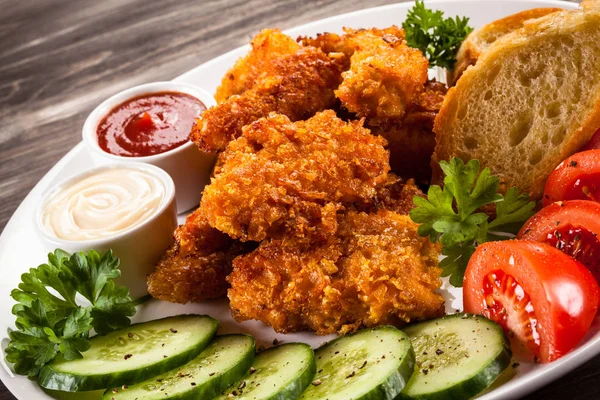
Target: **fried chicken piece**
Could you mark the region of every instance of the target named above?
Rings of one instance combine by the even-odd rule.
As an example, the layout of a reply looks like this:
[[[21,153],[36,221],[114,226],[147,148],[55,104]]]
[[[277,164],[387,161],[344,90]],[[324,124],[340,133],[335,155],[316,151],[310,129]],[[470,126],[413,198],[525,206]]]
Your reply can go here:
[[[345,57],[345,70],[342,83],[335,93],[345,107],[359,118],[366,117],[371,125],[379,125],[395,119],[402,118],[407,107],[412,104],[422,90],[427,78],[428,62],[420,50],[406,46],[404,31],[396,26],[383,29],[363,29],[357,30],[346,28],[343,35],[328,33],[319,35],[315,38],[297,38],[302,44],[318,47],[327,53],[343,53]]]
[[[256,83],[248,90],[239,95],[233,95],[216,106],[204,111],[192,128],[190,138],[205,152],[214,152],[224,150],[228,143],[241,135],[243,127],[260,118],[265,117],[272,111],[288,116],[292,121],[304,120],[323,110],[334,108],[337,102],[334,92],[341,82],[342,62],[335,58],[331,58],[319,49],[312,47],[304,47],[292,54],[273,58],[262,69],[262,74],[256,78]]]
[[[386,324],[401,326],[409,322],[436,317],[443,314],[443,297],[435,291],[441,287],[440,270],[437,266],[439,251],[429,240],[418,235],[417,226],[410,218],[390,211],[381,210],[374,214],[351,212],[339,216],[339,229],[336,236],[318,245],[292,238],[264,241],[255,252],[234,259],[234,272],[227,278],[231,285],[228,294],[233,317],[239,322],[251,319],[259,320],[272,327],[278,332],[290,332],[308,330],[324,335],[336,332],[342,334],[364,327]]]
[[[366,117],[365,125],[375,134],[381,135],[388,140],[391,157],[390,161],[392,170],[404,179],[415,178],[418,184],[427,184],[431,177],[431,168],[429,164],[435,143],[435,136],[432,130],[434,120],[443,102],[447,89],[445,85],[434,81],[427,81],[428,62],[420,51],[407,46],[404,40],[404,31],[394,26],[381,30],[376,29],[360,30],[345,29],[344,35],[329,33],[321,34],[314,38],[298,38],[302,44],[318,47],[327,53],[332,52],[342,52],[350,62],[345,67],[349,70],[342,74],[344,80],[336,92],[346,109],[357,117]]]
[[[231,272],[231,263],[233,258],[247,250],[240,244],[235,242],[228,236],[211,227],[200,209],[198,209],[187,217],[185,224],[178,227],[174,234],[175,242],[167,251],[156,267],[155,271],[149,275],[147,280],[149,293],[155,298],[177,303],[197,302],[224,296],[229,286],[224,278]]]
[[[318,34],[315,38],[299,36],[296,40],[306,46],[318,47],[326,53],[343,53],[347,59],[346,70],[350,65],[350,58],[360,45],[360,37],[366,34],[373,37],[380,37],[391,41],[404,40],[405,36],[404,30],[394,25],[390,27],[382,29],[375,28],[363,29],[343,28],[344,34],[329,33],[329,32]]]
[[[390,163],[392,171],[405,179],[414,178],[418,184],[428,184],[432,175],[430,161],[435,145],[435,135],[433,131],[433,123],[442,104],[447,91],[446,85],[433,81],[428,81],[423,92],[417,98],[416,103],[410,106],[405,117],[389,126],[370,127],[373,133],[380,135],[387,139],[390,152]]]
[[[393,36],[375,36],[365,31],[355,35],[357,47],[351,58],[350,69],[342,74],[343,81],[335,93],[345,107],[359,118],[367,117],[370,125],[379,125],[391,120],[402,118],[410,104],[414,103],[427,79],[428,69],[428,61],[420,50],[409,47],[404,41]]]
[[[282,56],[296,53],[300,49],[300,45],[290,37],[282,33],[277,29],[264,29],[251,41],[251,51],[244,57],[239,59],[223,78],[221,84],[216,90],[215,97],[217,103],[221,103],[231,96],[240,94],[252,88],[263,71],[268,69],[270,64],[276,59]]]
[[[386,182],[389,169],[389,154],[385,147],[385,139],[373,135],[357,121],[347,123],[337,118],[334,111],[329,110],[317,114],[308,120],[293,123],[284,115],[272,114],[245,127],[243,136],[231,142],[225,151],[221,153],[211,184],[205,187],[201,204],[210,225],[234,238],[244,240],[260,241],[289,234],[300,237],[331,235],[337,230],[336,213],[345,206],[363,202],[371,202],[376,195],[378,185]]]
[[[446,84],[439,82],[434,79],[426,82],[424,86],[424,90],[420,93],[416,100],[409,110],[409,112],[427,112],[435,114],[436,116],[443,104],[448,88]]]
[[[149,292],[156,298],[177,303],[198,302],[224,296],[229,286],[225,279],[232,271],[232,261],[236,256],[250,252],[257,247],[254,243],[240,243],[210,226],[202,210],[198,209],[186,219],[185,224],[180,226],[175,233],[176,242],[165,254],[158,264],[155,272],[148,277]],[[389,174],[386,182],[378,187],[376,197],[370,205],[365,203],[364,210],[375,211],[381,209],[389,209],[401,214],[408,214],[414,206],[412,198],[416,195],[424,195],[411,181],[404,182],[397,176]]]
[[[414,179],[404,180],[393,173],[389,173],[387,181],[378,187],[376,196],[370,204],[360,205],[355,208],[359,211],[367,212],[371,213],[380,210],[385,210],[392,211],[401,215],[408,215],[415,205],[413,200],[415,196],[425,197],[423,193],[415,184]]]

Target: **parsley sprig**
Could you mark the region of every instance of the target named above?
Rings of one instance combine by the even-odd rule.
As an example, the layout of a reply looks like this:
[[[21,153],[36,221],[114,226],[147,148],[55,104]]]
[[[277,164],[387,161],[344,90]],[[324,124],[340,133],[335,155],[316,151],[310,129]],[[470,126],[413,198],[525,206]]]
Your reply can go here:
[[[415,208],[410,212],[411,220],[420,224],[418,233],[422,236],[429,236],[432,242],[440,242],[442,246],[442,254],[446,256],[440,263],[442,270],[442,276],[450,276],[450,283],[459,288],[462,284],[467,264],[477,245],[489,241],[508,239],[511,234],[516,234],[520,228],[534,213],[535,203],[529,200],[529,196],[512,187],[503,195],[499,193],[499,179],[491,174],[489,168],[480,169],[479,160],[472,160],[465,164],[460,158],[454,158],[449,162],[441,161],[440,165],[445,175],[443,189],[437,185],[431,185],[426,198],[414,196]],[[480,210],[484,205],[495,204],[496,216],[491,222],[489,216]]]
[[[6,360],[14,364],[15,370],[18,374],[35,377],[44,365],[51,361],[60,353],[67,360],[79,359],[90,346],[89,335],[92,328],[100,335],[128,326],[136,310],[126,287],[116,285],[114,280],[120,276],[119,259],[109,251],[102,256],[91,249],[87,254],[82,252],[71,255],[58,249],[48,255],[48,262],[30,270],[21,276],[21,283],[10,294],[17,303],[13,307],[12,312],[16,317],[17,330],[10,332],[10,341],[6,350]],[[89,305],[80,305],[77,300],[78,294],[89,301]]]
[[[439,66],[448,69],[453,69],[456,59],[456,54],[467,35],[474,29],[468,26],[469,18],[465,17],[445,18],[443,12],[438,10],[434,11],[426,8],[423,1],[417,0],[414,7],[410,10],[406,19],[403,24],[403,28],[406,33],[406,40],[409,46],[417,48],[421,50],[429,60],[431,66]]]

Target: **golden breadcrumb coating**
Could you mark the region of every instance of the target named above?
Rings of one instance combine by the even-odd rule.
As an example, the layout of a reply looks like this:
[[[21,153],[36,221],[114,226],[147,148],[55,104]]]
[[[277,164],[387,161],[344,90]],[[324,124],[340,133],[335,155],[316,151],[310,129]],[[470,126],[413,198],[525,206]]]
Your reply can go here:
[[[277,29],[264,29],[251,40],[251,51],[245,56],[239,59],[235,64],[225,75],[222,79],[221,85],[216,89],[215,98],[217,103],[221,103],[231,96],[243,93],[253,87],[257,78],[265,71],[274,60],[284,55],[293,54],[300,49],[300,45],[290,37],[282,33]]]
[[[390,163],[392,171],[406,179],[414,178],[418,184],[429,184],[432,174],[430,162],[435,146],[435,135],[433,131],[433,124],[442,104],[447,91],[446,85],[433,81],[428,81],[425,86],[424,91],[418,95],[416,102],[409,107],[406,114],[402,119],[383,126],[370,127],[373,133],[383,136],[388,142],[388,147],[390,151]]]
[[[229,97],[221,103],[203,112],[192,128],[190,137],[204,152],[214,152],[224,150],[228,143],[241,135],[243,127],[262,117],[266,117],[271,111],[285,115],[293,121],[304,120],[309,118],[319,111],[334,108],[337,102],[334,92],[341,81],[342,62],[335,58],[331,58],[319,49],[312,47],[303,47],[294,53],[273,58],[262,69],[262,74],[256,78],[256,83],[242,94]]]
[[[235,64],[223,79],[216,93],[218,104],[198,117],[190,135],[203,152],[220,152],[210,185],[206,186],[200,206],[175,233],[175,242],[148,278],[149,292],[155,297],[175,303],[198,302],[229,294],[233,316],[239,321],[257,318],[280,332],[312,330],[319,334],[346,333],[360,328],[384,324],[400,326],[408,322],[435,317],[443,313],[443,298],[435,291],[440,288],[439,247],[418,235],[417,227],[407,215],[414,206],[413,196],[423,196],[412,177],[420,183],[429,180],[429,161],[435,138],[430,128],[446,92],[445,85],[427,81],[427,61],[418,50],[406,47],[403,30],[395,26],[386,29],[346,30],[343,35],[325,34],[312,38],[299,38],[301,46],[277,30],[264,30],[252,40],[252,50]],[[332,109],[348,114],[349,122],[342,121]],[[397,174],[390,172],[390,149],[393,167]]]
[[[398,174],[405,179],[415,178],[419,184],[428,184],[431,178],[431,168],[428,163],[431,158],[435,144],[435,136],[432,130],[433,123],[448,89],[444,84],[433,81],[427,81],[428,62],[419,50],[408,48],[404,40],[404,30],[394,26],[385,29],[368,29],[356,30],[345,28],[343,34],[326,33],[318,35],[314,38],[301,37],[297,40],[304,45],[319,47],[326,53],[344,53],[346,61],[344,79],[336,93],[349,112],[348,118],[365,117],[365,125],[375,134],[384,136],[388,141],[391,154],[390,161],[392,171]]]
[[[336,231],[336,213],[346,205],[372,201],[376,196],[376,186],[386,181],[389,168],[389,154],[385,147],[385,139],[374,136],[357,121],[347,123],[336,117],[335,112],[329,110],[318,114],[306,121],[292,122],[284,115],[272,114],[245,127],[243,136],[230,143],[226,150],[220,154],[218,165],[211,183],[205,187],[201,204],[210,225],[236,239],[258,241],[268,238],[279,237],[287,233],[297,236],[327,235]]]
[[[415,196],[425,197],[423,193],[415,184],[414,179],[404,180],[392,173],[389,173],[387,181],[377,187],[377,192],[376,196],[370,203],[368,202],[362,205],[358,205],[354,207],[356,210],[366,212],[375,212],[379,210],[387,210],[392,211],[401,215],[409,215],[410,211],[415,207],[413,200]]]
[[[209,226],[203,213],[198,209],[187,217],[185,224],[180,226],[175,232],[175,242],[167,251],[156,267],[155,271],[149,275],[147,280],[149,293],[155,298],[177,303],[198,302],[205,300],[224,296],[229,286],[225,280],[226,276],[231,272],[231,263],[234,257],[243,253],[244,249],[242,245],[235,242],[226,235]]]
[[[365,117],[370,125],[380,125],[403,117],[406,110],[415,100],[422,90],[427,78],[428,62],[420,50],[406,46],[404,31],[396,26],[383,29],[355,29],[344,28],[344,34],[325,33],[313,38],[299,37],[298,41],[305,45],[321,48],[326,53],[342,53],[345,57],[345,71],[342,75],[344,81],[336,91],[337,96],[345,107],[359,118]]]
[[[231,285],[228,294],[233,317],[239,322],[255,318],[272,327],[278,332],[288,332],[311,330],[320,335],[335,333],[343,334],[360,328],[386,324],[401,326],[409,322],[436,317],[443,314],[443,297],[435,291],[441,287],[440,270],[437,266],[439,251],[429,240],[418,235],[416,226],[409,217],[382,210],[371,214],[351,212],[339,216],[339,229],[336,236],[320,244],[312,244],[302,239],[288,238],[264,241],[256,251],[233,260],[234,272],[227,278]]]
[[[448,90],[448,88],[446,84],[438,82],[434,79],[432,80],[428,80],[425,84],[422,92],[417,97],[416,101],[410,106],[409,112],[429,112],[437,115],[443,103]]]
[[[371,125],[378,125],[394,119],[403,118],[407,107],[415,101],[427,79],[428,69],[428,61],[420,50],[409,47],[403,40],[390,35],[381,37],[373,35],[367,31],[361,31],[355,35],[353,40],[356,44],[356,49],[350,60],[350,69],[342,74],[343,81],[335,93],[345,107],[359,118],[366,117]]]
[[[366,33],[374,37],[386,37],[387,40],[404,40],[405,36],[404,30],[394,25],[387,28],[381,29],[376,28],[364,29],[343,28],[344,34],[340,35],[335,33],[322,33],[313,38],[309,37],[298,37],[297,41],[306,46],[318,47],[326,53],[343,53],[347,59],[347,67],[349,67],[350,58],[357,49],[360,42],[355,39],[360,36]]]
[[[148,278],[149,292],[156,298],[177,303],[198,302],[224,296],[229,285],[225,280],[232,270],[231,263],[234,257],[249,252],[257,246],[253,243],[238,243],[209,225],[202,210],[198,209],[187,217],[185,224],[176,229],[174,245],[168,249],[152,274]],[[413,201],[414,195],[424,195],[411,181],[405,182],[393,174],[389,174],[387,181],[378,187],[376,197],[370,204],[364,203],[363,210],[373,212],[383,208],[402,214],[408,214],[414,206]],[[330,219],[336,219],[333,214]]]

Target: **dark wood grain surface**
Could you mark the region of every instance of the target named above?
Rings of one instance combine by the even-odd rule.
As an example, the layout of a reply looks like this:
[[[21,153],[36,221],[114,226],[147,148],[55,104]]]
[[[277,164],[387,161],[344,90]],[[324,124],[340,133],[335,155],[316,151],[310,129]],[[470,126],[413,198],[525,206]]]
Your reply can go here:
[[[121,90],[138,84],[160,80],[168,80],[220,54],[246,43],[253,34],[265,27],[288,28],[317,19],[350,11],[395,2],[388,0],[373,0],[366,2],[359,0],[267,0],[159,0],[0,0],[0,229],[4,228],[9,218],[29,191],[48,170],[80,140],[81,127],[87,115],[100,101]],[[527,398],[532,399],[600,399],[600,356],[572,373]],[[0,383],[0,400],[15,399]]]

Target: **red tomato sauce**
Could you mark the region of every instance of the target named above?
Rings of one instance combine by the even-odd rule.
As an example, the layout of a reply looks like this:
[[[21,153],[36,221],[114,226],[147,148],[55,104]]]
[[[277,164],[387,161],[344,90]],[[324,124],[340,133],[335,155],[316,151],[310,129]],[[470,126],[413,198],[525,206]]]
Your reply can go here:
[[[112,110],[102,119],[97,128],[98,144],[106,152],[115,155],[129,157],[139,157],[160,154],[180,146],[188,141],[189,134],[195,119],[206,107],[201,101],[187,94],[176,92],[163,92],[147,94],[133,98],[119,105]]]

